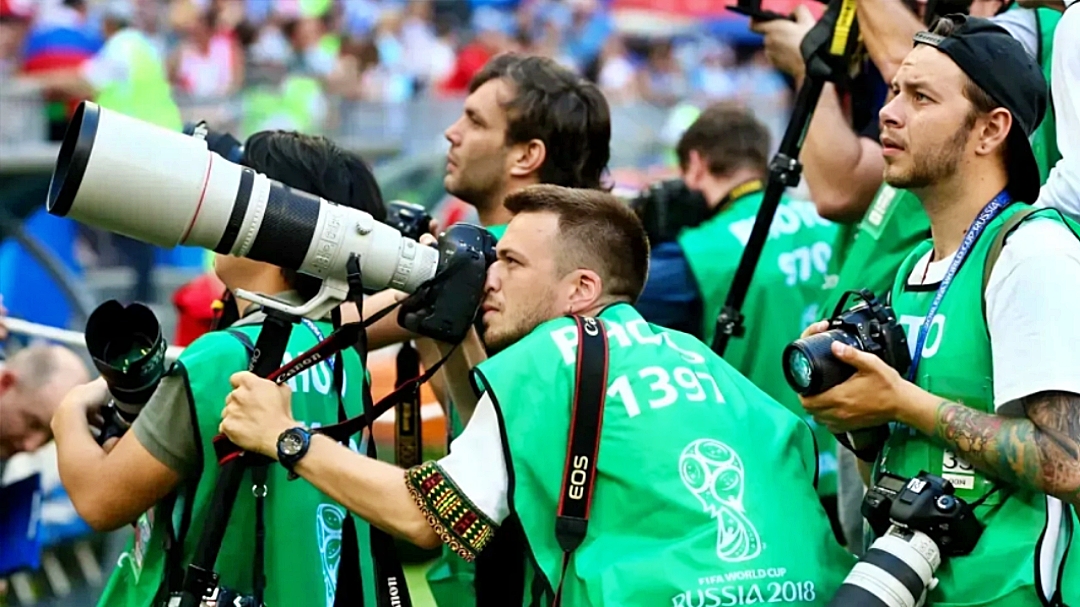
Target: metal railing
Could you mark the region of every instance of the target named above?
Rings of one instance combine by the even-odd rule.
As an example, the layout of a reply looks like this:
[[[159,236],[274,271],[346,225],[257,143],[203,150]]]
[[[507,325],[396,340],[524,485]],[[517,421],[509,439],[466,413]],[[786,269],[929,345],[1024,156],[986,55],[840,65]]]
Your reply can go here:
[[[425,154],[445,150],[446,144],[443,133],[461,114],[462,98],[419,99],[402,103],[360,102],[328,97],[326,119],[321,126],[321,133],[374,161],[401,155]],[[50,170],[59,149],[58,142],[48,142],[48,126],[41,96],[0,87],[0,173]],[[641,167],[663,160],[675,143],[669,125],[674,110],[641,102],[611,105],[612,139],[612,167]],[[207,120],[213,128],[227,130],[242,138],[250,133],[243,132],[244,104],[242,98],[196,99],[177,97],[184,121]],[[774,141],[778,141],[787,120],[788,107],[774,98],[751,99],[747,103],[772,132]]]

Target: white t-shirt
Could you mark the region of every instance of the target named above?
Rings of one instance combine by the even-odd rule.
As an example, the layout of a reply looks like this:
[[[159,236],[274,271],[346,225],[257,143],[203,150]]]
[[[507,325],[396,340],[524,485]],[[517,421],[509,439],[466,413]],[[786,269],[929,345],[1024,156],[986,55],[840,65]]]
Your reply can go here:
[[[993,269],[985,292],[987,321],[992,348],[995,410],[1003,416],[1023,416],[1019,398],[1045,391],[1080,393],[1080,317],[1080,241],[1068,228],[1057,222],[1042,218],[1034,218],[1022,224],[1009,236]],[[1064,510],[1061,501],[1051,497],[1047,501],[1047,521],[1038,557],[1044,596],[1050,596],[1056,588],[1060,557],[1058,547]],[[917,263],[907,280],[909,285],[939,284],[954,256],[929,263],[929,253]],[[915,339],[909,339],[909,345],[914,348]]]
[[[439,461],[439,465],[461,492],[465,494],[475,506],[496,523],[501,523],[509,514],[508,498],[509,478],[503,452],[501,432],[494,405],[486,392],[478,403],[472,417],[460,436],[452,442],[450,453]]]
[[[1057,145],[1062,157],[1052,170],[1046,182],[1042,187],[1036,206],[1055,208],[1080,220],[1080,9],[1074,0],[1061,18],[1055,32],[1051,71],[1051,92],[1053,100],[1056,124]]]

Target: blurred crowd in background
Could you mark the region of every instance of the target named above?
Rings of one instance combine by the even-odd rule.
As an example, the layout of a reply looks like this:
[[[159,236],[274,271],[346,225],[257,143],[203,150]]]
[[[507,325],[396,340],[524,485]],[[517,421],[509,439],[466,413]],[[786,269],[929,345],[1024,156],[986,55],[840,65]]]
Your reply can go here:
[[[612,104],[643,102],[663,108],[686,102],[701,105],[724,99],[756,100],[776,96],[781,103],[790,96],[788,85],[765,61],[758,38],[749,32],[739,16],[722,11],[722,3],[714,3],[708,18],[689,28],[673,20],[637,18],[631,7],[622,12],[617,0],[249,0],[119,0],[130,7],[134,25],[150,37],[166,66],[175,96],[188,111],[218,127],[246,133],[285,125],[309,130],[334,123],[328,99],[385,103],[462,97],[470,79],[490,57],[509,50],[549,56],[598,83]],[[75,65],[95,54],[103,44],[99,20],[118,3],[89,0],[3,0],[4,39],[0,47],[0,80]],[[60,124],[64,100],[51,100],[49,121]],[[52,138],[57,141],[63,134],[53,129]]]

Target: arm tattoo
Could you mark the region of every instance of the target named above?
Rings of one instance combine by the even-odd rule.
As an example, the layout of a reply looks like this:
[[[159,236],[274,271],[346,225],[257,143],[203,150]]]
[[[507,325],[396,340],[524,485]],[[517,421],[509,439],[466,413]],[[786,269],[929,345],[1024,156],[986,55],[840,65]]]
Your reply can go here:
[[[1042,392],[1021,399],[1027,418],[1009,418],[983,413],[960,404],[945,401],[938,406],[935,429],[936,436],[947,444],[970,464],[1000,480],[1045,492],[1075,505],[1080,505],[1080,395],[1063,392]]]

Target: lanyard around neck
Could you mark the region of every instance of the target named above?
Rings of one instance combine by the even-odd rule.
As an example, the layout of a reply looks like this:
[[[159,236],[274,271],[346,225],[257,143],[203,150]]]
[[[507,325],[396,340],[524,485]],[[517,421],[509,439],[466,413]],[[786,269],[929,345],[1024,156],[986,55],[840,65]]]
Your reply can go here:
[[[985,206],[968,229],[962,242],[939,285],[926,316],[919,330],[915,344],[911,364],[908,371],[908,380],[914,382],[925,342],[929,331],[937,312],[952,281],[977,240],[988,224],[1004,209],[1013,201],[1006,191],[1002,191]]]

